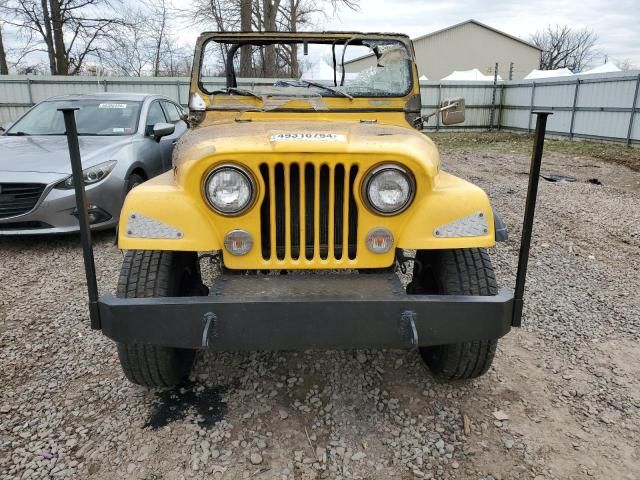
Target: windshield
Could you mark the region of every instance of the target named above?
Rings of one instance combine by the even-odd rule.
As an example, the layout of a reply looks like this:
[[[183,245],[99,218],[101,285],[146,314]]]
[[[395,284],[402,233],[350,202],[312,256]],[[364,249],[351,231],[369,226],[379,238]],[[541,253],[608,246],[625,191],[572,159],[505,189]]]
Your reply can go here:
[[[140,102],[125,101],[110,99],[108,100],[82,100],[60,101],[48,101],[38,104],[8,130],[7,135],[63,135],[65,131],[63,116],[58,108],[71,106],[80,108],[75,113],[77,127],[79,135],[120,136],[133,134],[137,130],[138,114],[140,107]]]
[[[318,105],[324,97],[403,97],[410,92],[412,85],[412,65],[410,57],[404,44],[396,39],[345,38],[276,43],[265,45],[224,43],[212,40],[205,43],[200,68],[200,88],[208,94],[229,94],[261,98],[265,104],[269,101],[276,106],[283,105],[282,99],[315,98]]]

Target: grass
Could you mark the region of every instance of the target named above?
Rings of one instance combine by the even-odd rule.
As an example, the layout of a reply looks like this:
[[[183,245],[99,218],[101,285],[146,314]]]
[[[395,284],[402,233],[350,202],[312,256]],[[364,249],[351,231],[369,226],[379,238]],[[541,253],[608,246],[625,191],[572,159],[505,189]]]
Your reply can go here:
[[[429,132],[428,135],[440,148],[452,150],[470,150],[479,149],[483,151],[493,151],[503,153],[516,153],[529,155],[532,149],[533,135],[508,132]],[[635,171],[640,171],[640,148],[627,146],[622,144],[589,141],[561,139],[545,139],[545,153],[554,153],[568,156],[595,159],[624,165]]]

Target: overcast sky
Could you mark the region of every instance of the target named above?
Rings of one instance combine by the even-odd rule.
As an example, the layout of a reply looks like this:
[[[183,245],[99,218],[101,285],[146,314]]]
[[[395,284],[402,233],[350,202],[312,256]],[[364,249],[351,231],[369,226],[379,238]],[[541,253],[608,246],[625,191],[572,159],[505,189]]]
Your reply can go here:
[[[360,0],[360,10],[355,12],[343,8],[337,15],[318,19],[319,26],[328,30],[349,30],[405,33],[415,37],[470,19],[474,19],[526,40],[532,33],[548,24],[565,24],[578,28],[588,27],[594,30],[599,38],[597,46],[603,54],[595,60],[594,65],[604,63],[604,54],[608,54],[610,61],[622,61],[628,58],[636,68],[640,68],[640,0],[618,0],[614,1],[592,0],[440,0]],[[181,36],[192,45],[197,35],[192,25]],[[176,4],[184,3],[177,0]]]
[[[526,40],[530,34],[548,24],[565,24],[578,28],[587,27],[593,29],[599,37],[597,46],[612,59],[621,60],[629,58],[636,67],[640,69],[640,0],[618,0],[614,1],[592,0],[512,0],[508,1],[492,0],[361,0],[361,8],[358,13],[343,9],[335,17],[324,20],[326,29],[337,29],[375,31],[397,31],[415,37],[470,19],[474,19]],[[605,63],[603,57],[596,63]]]

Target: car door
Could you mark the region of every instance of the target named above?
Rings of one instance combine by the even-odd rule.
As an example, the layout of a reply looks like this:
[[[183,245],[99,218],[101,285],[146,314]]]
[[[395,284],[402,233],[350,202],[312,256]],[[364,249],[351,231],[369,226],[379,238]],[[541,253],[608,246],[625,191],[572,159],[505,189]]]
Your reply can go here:
[[[173,148],[182,135],[185,133],[188,127],[186,123],[182,118],[182,108],[173,102],[166,100],[161,101],[161,102],[167,118],[170,123],[174,124],[175,130],[173,134],[166,137],[171,140],[171,152],[169,157],[170,161],[169,167],[171,167],[171,157]]]
[[[168,170],[166,157],[167,155],[166,151],[170,150],[171,142],[162,142],[163,139],[157,140],[153,135],[153,126],[157,123],[168,123],[165,115],[159,100],[154,100],[149,106],[146,117],[144,121],[145,129],[145,143],[143,155],[145,168],[150,177],[154,177]],[[169,151],[168,155],[172,155]]]

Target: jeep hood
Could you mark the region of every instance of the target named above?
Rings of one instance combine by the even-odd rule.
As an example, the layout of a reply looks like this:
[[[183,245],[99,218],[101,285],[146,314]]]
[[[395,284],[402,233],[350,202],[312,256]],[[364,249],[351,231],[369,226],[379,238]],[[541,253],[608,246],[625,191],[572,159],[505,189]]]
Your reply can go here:
[[[434,174],[439,162],[437,149],[430,139],[418,131],[393,125],[364,123],[352,121],[309,120],[304,122],[300,120],[292,121],[255,120],[239,122],[233,121],[215,123],[193,129],[183,136],[173,154],[177,164],[190,160],[198,160],[213,156],[226,155],[231,160],[234,154],[243,153],[275,153],[282,152],[311,153],[388,153],[396,158],[404,156],[423,161],[426,167]]]

